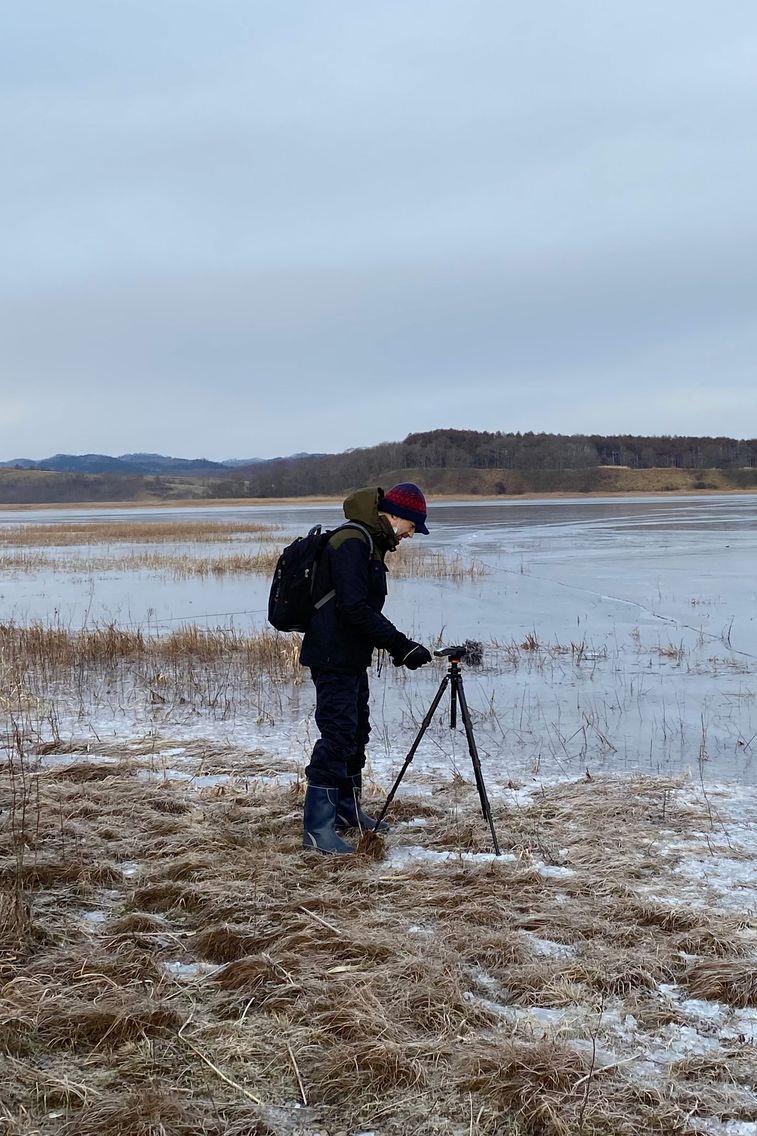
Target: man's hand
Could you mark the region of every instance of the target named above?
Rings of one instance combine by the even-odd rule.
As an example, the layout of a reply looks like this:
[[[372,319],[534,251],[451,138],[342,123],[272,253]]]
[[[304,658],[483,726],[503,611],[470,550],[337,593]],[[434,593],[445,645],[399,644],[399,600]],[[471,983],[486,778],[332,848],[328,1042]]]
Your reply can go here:
[[[404,666],[410,670],[415,670],[432,661],[432,656],[428,649],[422,645],[410,640],[405,640],[400,649],[392,655],[392,660],[395,666]]]

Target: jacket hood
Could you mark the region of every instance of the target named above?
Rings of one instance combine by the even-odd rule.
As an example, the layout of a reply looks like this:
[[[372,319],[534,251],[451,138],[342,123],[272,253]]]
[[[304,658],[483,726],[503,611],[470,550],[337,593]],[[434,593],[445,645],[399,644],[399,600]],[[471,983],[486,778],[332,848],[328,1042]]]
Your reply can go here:
[[[345,499],[343,503],[343,512],[347,520],[360,522],[368,527],[376,534],[382,538],[386,548],[392,550],[397,547],[398,541],[386,516],[379,516],[378,505],[384,491],[374,486],[357,490]]]

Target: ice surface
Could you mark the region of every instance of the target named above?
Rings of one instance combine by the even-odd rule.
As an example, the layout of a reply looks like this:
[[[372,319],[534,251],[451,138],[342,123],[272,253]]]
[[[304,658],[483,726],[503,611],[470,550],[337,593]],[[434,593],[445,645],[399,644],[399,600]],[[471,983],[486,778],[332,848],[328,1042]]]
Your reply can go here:
[[[695,498],[593,499],[432,504],[430,537],[422,538],[426,547],[482,562],[488,575],[473,581],[391,578],[386,614],[406,632],[429,643],[474,638],[488,644],[483,668],[463,670],[485,776],[499,786],[532,778],[638,770],[655,775],[691,771],[695,777],[757,783],[757,614],[757,586],[753,568],[757,546],[757,495],[735,495]],[[152,573],[115,570],[92,577],[66,574],[4,575],[0,581],[1,617],[24,622],[35,618],[73,628],[111,621],[162,633],[187,622],[245,630],[264,626],[268,581],[259,577],[174,581]],[[302,766],[313,742],[312,689],[307,682],[300,690],[262,689],[255,706],[233,706],[215,717],[202,707],[173,704],[137,709],[138,691],[124,707],[121,690],[104,694],[92,726],[131,737],[169,718],[188,736],[226,737],[290,755]],[[372,679],[374,729],[371,762],[379,778],[401,763],[443,673],[439,666],[411,675],[387,667]],[[341,509],[329,506],[277,506],[217,509],[40,510],[0,514],[0,523],[112,521],[115,535],[120,521],[172,517],[250,518],[283,524],[288,532],[302,531],[317,521],[333,526],[341,519]],[[462,734],[450,731],[443,703],[407,775],[420,781],[456,770],[470,778],[470,763]],[[530,634],[537,646],[532,651],[518,649]]]
[[[115,765],[119,764],[119,758],[108,755],[97,754],[90,751],[80,752],[70,752],[59,754],[44,754],[37,759],[42,767],[64,767],[75,764],[94,764]]]

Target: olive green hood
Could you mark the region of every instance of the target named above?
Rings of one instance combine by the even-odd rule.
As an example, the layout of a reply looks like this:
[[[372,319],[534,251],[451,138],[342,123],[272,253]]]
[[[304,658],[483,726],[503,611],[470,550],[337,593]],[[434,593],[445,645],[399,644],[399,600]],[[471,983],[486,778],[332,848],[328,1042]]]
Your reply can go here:
[[[386,516],[380,516],[378,507],[380,499],[383,495],[383,490],[379,488],[368,487],[357,490],[345,499],[342,506],[346,520],[356,521],[370,528],[379,538],[381,544],[388,550],[394,550],[399,542]]]

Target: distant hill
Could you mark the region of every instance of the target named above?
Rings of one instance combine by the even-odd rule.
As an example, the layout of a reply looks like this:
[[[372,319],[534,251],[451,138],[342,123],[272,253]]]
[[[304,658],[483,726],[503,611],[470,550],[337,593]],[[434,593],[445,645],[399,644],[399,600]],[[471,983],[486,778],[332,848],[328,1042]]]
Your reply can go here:
[[[33,468],[46,471],[103,473],[120,472],[131,475],[134,471],[127,463],[108,455],[94,454],[73,455],[65,454],[57,454],[37,462]]]
[[[97,453],[80,455],[56,454],[51,457],[35,461],[26,458],[0,462],[0,468],[18,468],[60,472],[103,474],[117,473],[132,474],[161,474],[177,476],[226,476],[233,465],[211,461],[204,458],[187,459],[148,453],[128,453],[116,457]],[[244,459],[244,465],[254,463],[255,459]],[[243,463],[237,460],[234,465]]]
[[[136,453],[120,455],[119,460],[128,464],[132,472],[169,474],[174,475],[201,476],[225,475],[229,467],[224,463],[216,462],[203,458],[188,459],[171,457],[158,454],[143,454]]]
[[[29,463],[29,459],[0,463],[0,503],[21,503],[201,499],[210,500],[320,496],[341,496],[362,485],[390,485],[403,480],[417,481],[429,494],[506,496],[553,493],[600,493],[691,492],[757,489],[757,439],[743,440],[724,437],[570,435],[491,432],[450,429],[408,435],[404,440],[335,454],[301,454],[271,460],[217,463],[201,459],[178,459],[157,454],[91,455],[59,455],[41,462]]]

